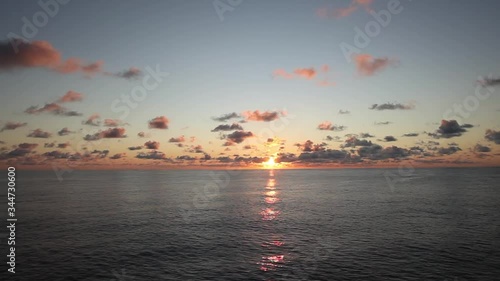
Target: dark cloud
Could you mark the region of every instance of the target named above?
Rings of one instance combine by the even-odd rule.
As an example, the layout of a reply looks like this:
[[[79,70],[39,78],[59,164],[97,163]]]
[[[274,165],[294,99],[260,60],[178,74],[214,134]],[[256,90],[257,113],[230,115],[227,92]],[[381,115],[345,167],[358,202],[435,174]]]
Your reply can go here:
[[[256,111],[247,111],[243,113],[243,115],[247,121],[260,121],[269,122],[277,119],[281,116],[285,116],[283,112],[271,111],[260,112],[259,110],[254,110]]]
[[[305,162],[332,162],[343,163],[356,162],[360,160],[354,158],[356,157],[351,158],[351,154],[349,152],[342,150],[334,150],[328,149],[326,150],[317,151],[311,152],[303,152],[298,156],[298,160]]]
[[[348,127],[342,126],[336,126],[331,123],[332,122],[326,121],[321,123],[317,126],[318,131],[319,130],[323,130],[336,131],[342,131],[346,129]]]
[[[165,160],[167,159],[166,155],[162,152],[154,150],[155,151],[145,152],[141,152],[137,154],[136,158],[143,159],[163,160]]]
[[[448,138],[461,136],[463,133],[467,131],[463,126],[460,126],[456,120],[443,120],[442,119],[441,124],[436,133],[428,133],[430,136],[438,138]],[[468,125],[467,127],[471,124],[466,124]]]
[[[406,133],[402,135],[404,136],[402,137],[416,137],[420,135],[417,133]]]
[[[308,140],[303,143],[297,143],[293,145],[296,146],[301,150],[301,151],[306,152],[325,151],[326,149],[327,144],[325,143],[315,144],[310,140]]]
[[[375,136],[368,133],[360,133],[360,138],[371,138]]]
[[[63,149],[64,149],[70,146],[70,144],[68,143],[58,143],[57,147]]]
[[[254,136],[252,132],[248,131],[236,131],[232,133],[227,135],[226,134],[226,139],[231,142],[238,143],[238,144],[243,142],[246,138],[252,137]]]
[[[225,114],[221,116],[217,117],[212,117],[213,120],[221,122],[225,122],[229,120],[234,118],[238,118],[241,117],[240,115],[235,112],[230,113],[226,114]]]
[[[487,78],[477,81],[482,85],[486,87],[487,86],[495,86],[500,85],[500,78]]]
[[[87,125],[94,126],[98,126],[100,125],[100,121],[98,120],[100,117],[100,115],[98,114],[94,114],[90,116],[86,121],[82,122],[82,124]]]
[[[113,74],[113,76],[114,76],[131,80],[140,78],[143,74],[141,70],[137,68],[133,67],[132,67],[127,70],[117,73]]]
[[[145,133],[144,132],[140,132],[136,135],[142,138],[145,137]]]
[[[35,143],[22,143],[12,150],[11,151],[0,154],[0,159],[5,159],[18,157],[27,155],[33,152],[33,150],[39,145]]]
[[[383,138],[385,139],[384,140],[387,142],[393,142],[398,140],[393,136],[387,136]]]
[[[78,112],[74,111],[70,111],[67,109],[56,103],[49,103],[47,104],[46,104],[42,107],[41,108],[37,106],[32,106],[25,110],[25,113],[30,114],[50,113],[54,115],[65,116],[81,116],[82,114]]]
[[[442,147],[438,149],[438,153],[441,155],[450,155],[462,150],[458,147],[454,146],[452,146],[445,148],[446,147]]]
[[[333,137],[329,135],[327,137],[326,135],[326,140],[329,141],[333,141],[340,142],[342,141],[340,137],[339,136],[335,136]]]
[[[143,145],[148,149],[158,149],[160,147],[160,143],[156,141],[148,141]]]
[[[14,130],[20,127],[26,126],[27,124],[28,123],[12,122],[7,122],[0,131],[1,132],[5,131],[6,130]]]
[[[416,107],[412,104],[405,105],[400,103],[385,103],[383,104],[374,104],[368,109],[375,110],[380,110],[378,111],[387,110],[410,110],[415,108]]]
[[[101,132],[101,133],[102,138],[122,138],[126,137],[125,132],[127,131],[123,128],[111,128]]]
[[[51,148],[55,147],[55,142],[51,142],[53,143],[46,143],[44,144],[44,148]]]
[[[485,139],[489,141],[494,142],[496,144],[500,144],[500,131],[497,131],[489,129],[485,131]]]
[[[58,135],[61,136],[67,135],[71,133],[75,133],[71,131],[66,127],[64,128],[62,128],[59,132],[58,130]]]
[[[159,116],[154,118],[148,122],[149,126],[149,128],[160,129],[168,129],[168,127],[169,121],[167,117],[163,116]]]
[[[63,152],[56,150],[48,152],[42,154],[43,156],[54,159],[66,159],[70,158],[71,154],[67,152]]]
[[[473,151],[477,153],[486,153],[491,151],[491,148],[486,146],[484,146],[480,144],[477,144],[473,147]]]
[[[139,150],[143,149],[143,146],[131,146],[133,147],[128,147],[128,149],[133,151],[134,150]]]
[[[188,155],[184,155],[180,156],[175,157],[177,158],[175,159],[180,160],[192,161],[197,159],[196,157],[192,157]]]
[[[385,121],[383,122],[376,122],[373,124],[378,125],[388,125],[393,123],[389,121]]]
[[[371,141],[366,140],[362,139],[361,140],[356,138],[357,137],[351,137],[347,139],[342,147],[348,147],[365,146],[371,146],[373,145]]]
[[[98,140],[104,138],[124,138],[126,137],[125,132],[126,132],[125,128],[109,128],[109,129],[102,131],[100,131],[92,135],[88,134],[84,137],[84,140],[89,141],[93,141]]]
[[[237,123],[230,124],[232,125],[226,124],[220,125],[213,129],[211,132],[226,131],[243,130],[242,126]]]
[[[116,153],[118,154],[114,154],[114,155],[109,157],[109,158],[114,160],[123,158],[127,155],[124,153]]]
[[[29,137],[38,138],[50,138],[52,133],[46,132],[40,129],[35,129],[37,130],[33,130],[30,134],[26,135]]]
[[[346,110],[339,110],[338,114],[350,114],[350,111]]]
[[[361,147],[358,151],[358,155],[373,160],[396,159],[406,158],[411,155],[411,151],[407,149],[398,147],[396,146],[392,146],[384,148],[378,145],[374,145],[369,147]]]

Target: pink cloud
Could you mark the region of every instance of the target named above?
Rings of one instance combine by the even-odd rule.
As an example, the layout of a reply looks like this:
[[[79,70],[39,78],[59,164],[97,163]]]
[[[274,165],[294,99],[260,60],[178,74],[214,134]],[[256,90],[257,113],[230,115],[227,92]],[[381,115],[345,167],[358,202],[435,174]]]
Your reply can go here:
[[[168,129],[168,127],[169,121],[167,117],[163,116],[158,116],[160,117],[156,117],[149,121],[149,128],[162,129]]]
[[[83,99],[83,94],[76,92],[72,90],[69,90],[65,95],[58,99],[59,104],[60,103],[71,102],[82,101]]]
[[[395,64],[398,61],[386,57],[380,58],[375,58],[368,54],[358,54],[352,56],[356,64],[356,67],[359,74],[365,76],[371,76],[380,71],[386,68],[387,66]]]

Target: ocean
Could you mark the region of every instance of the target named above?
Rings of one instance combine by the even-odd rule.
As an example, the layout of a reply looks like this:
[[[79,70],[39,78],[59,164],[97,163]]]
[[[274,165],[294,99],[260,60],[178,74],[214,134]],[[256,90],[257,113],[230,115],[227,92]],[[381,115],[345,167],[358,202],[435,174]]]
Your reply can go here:
[[[60,181],[52,171],[18,171],[16,194],[16,274],[2,273],[15,280],[322,280],[500,280],[500,168],[437,168],[412,170],[384,169],[272,170],[168,171],[75,171],[64,174]],[[7,232],[4,225],[1,246],[6,272]],[[6,197],[6,180],[2,180],[2,196]],[[1,217],[6,226],[6,203]]]

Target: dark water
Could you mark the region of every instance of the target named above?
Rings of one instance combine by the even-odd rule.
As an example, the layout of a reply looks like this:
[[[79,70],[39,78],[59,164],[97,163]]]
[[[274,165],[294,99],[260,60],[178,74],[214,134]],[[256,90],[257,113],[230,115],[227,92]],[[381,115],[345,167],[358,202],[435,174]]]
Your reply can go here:
[[[475,168],[471,169],[418,169],[413,172],[374,169],[334,170],[187,171],[82,171],[69,174],[60,182],[52,172],[18,172],[17,205],[17,222],[16,278],[6,274],[7,267],[4,259],[2,276],[20,280],[500,280],[500,168]],[[2,258],[7,254],[6,231],[2,226]],[[2,220],[5,224],[6,212],[2,211]]]

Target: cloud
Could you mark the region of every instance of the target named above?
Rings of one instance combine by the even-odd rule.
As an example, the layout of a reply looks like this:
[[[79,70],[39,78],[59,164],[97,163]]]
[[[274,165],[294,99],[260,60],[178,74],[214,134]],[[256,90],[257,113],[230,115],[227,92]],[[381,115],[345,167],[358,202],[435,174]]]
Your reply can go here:
[[[56,150],[48,152],[41,154],[44,156],[49,158],[60,159],[66,159],[70,158],[71,154],[67,152],[63,152]]]
[[[327,144],[323,142],[323,143],[318,144],[314,144],[311,140],[307,140],[307,141],[301,144],[302,143],[297,143],[293,145],[296,146],[302,151],[305,152],[324,151],[326,148]]]
[[[412,104],[405,105],[400,103],[385,103],[383,104],[374,104],[368,109],[375,110],[380,110],[378,111],[387,110],[411,110],[415,108],[416,107]]]
[[[158,149],[160,147],[160,143],[156,141],[148,141],[143,145],[148,149]]]
[[[40,138],[50,138],[52,133],[46,132],[40,129],[35,129],[37,130],[34,130],[26,136],[29,136],[27,137]]]
[[[230,124],[232,125],[226,124],[220,125],[213,129],[211,132],[226,131],[243,130],[242,126],[237,123]]]
[[[109,157],[109,158],[114,160],[118,159],[123,158],[126,156],[126,153],[116,153],[118,154],[114,154],[114,155]]]
[[[363,138],[371,138],[375,136],[368,133],[360,133],[360,137]]]
[[[2,128],[0,131],[1,132],[5,131],[6,130],[14,130],[20,127],[26,126],[27,124],[28,123],[12,122],[7,122]]]
[[[200,145],[195,145],[197,146],[192,145],[189,149],[186,149],[187,152],[194,153],[205,153],[202,146]]]
[[[109,128],[109,129],[102,131],[100,131],[92,135],[88,134],[84,137],[84,140],[89,141],[93,141],[98,140],[104,138],[124,138],[127,136],[125,135],[126,131],[125,128]]]
[[[71,145],[67,142],[68,143],[60,143],[56,146],[59,148],[65,149],[66,148]]]
[[[372,10],[370,6],[372,5],[373,0],[353,0],[349,6],[335,9],[332,11],[326,7],[318,9],[316,12],[316,15],[321,18],[330,18],[332,17],[337,18],[341,18],[346,17],[350,15],[354,12],[358,10],[359,8],[363,8],[366,12],[370,12]]]
[[[14,40],[0,42],[0,70],[2,69],[6,70],[16,68],[26,68],[39,67],[44,68],[64,74],[80,72],[88,76],[101,72],[103,61],[97,61],[93,63],[84,63],[80,58],[70,58],[65,61],[62,60],[60,51],[56,49],[47,41],[38,41],[28,42],[18,39],[12,39]]]
[[[300,77],[307,79],[311,79],[315,77],[316,76],[317,72],[314,68],[310,67],[312,68],[299,68],[294,70],[294,74]]]
[[[135,67],[132,67],[127,70],[120,72],[119,72],[115,74],[111,74],[114,76],[131,80],[140,78],[143,74],[141,70]]]
[[[143,149],[143,146],[131,146],[133,147],[128,147],[128,149],[133,151],[134,150],[139,150]]]
[[[254,110],[256,111],[247,111],[242,114],[248,122],[249,121],[260,121],[269,122],[277,119],[285,115],[284,112],[273,111],[269,111],[261,112],[258,110]]]
[[[393,123],[389,121],[385,121],[383,122],[375,122],[374,125],[388,125]]]
[[[500,144],[500,131],[497,131],[489,129],[485,131],[485,139],[489,141],[494,142],[496,144]]]
[[[371,141],[366,140],[362,139],[361,140],[356,138],[357,137],[351,137],[346,140],[344,145],[342,146],[343,148],[361,146],[371,146],[373,145]]]
[[[44,112],[62,116],[81,116],[82,114],[78,112],[74,111],[70,111],[60,105],[56,103],[49,103],[44,105],[44,106],[40,108],[37,106],[32,106],[25,110],[25,113],[30,114],[37,114],[44,113]]]
[[[58,130],[58,135],[61,136],[67,135],[71,133],[75,133],[71,131],[66,127],[62,128],[59,132]]]
[[[212,117],[212,118],[214,121],[225,122],[229,120],[234,118],[238,118],[241,117],[240,115],[235,112],[233,112],[231,113],[225,114],[218,117]]]
[[[60,51],[55,48],[47,41],[34,41],[30,42],[19,39],[13,39],[9,41],[0,41],[0,70],[8,70],[18,68],[44,68],[62,74],[80,73],[89,78],[97,74],[110,75],[127,79],[131,79],[139,77],[142,73],[139,69],[132,67],[125,71],[114,74],[102,70],[104,62],[99,60],[91,63],[88,63],[79,58],[73,57],[63,60]]]
[[[11,151],[0,154],[0,159],[16,158],[17,157],[25,156],[32,153],[34,149],[39,145],[35,143],[20,143],[22,144],[18,144],[18,146],[12,150]]]
[[[138,133],[137,136],[142,138],[145,137],[145,133],[141,131],[141,132]]]
[[[464,127],[465,126],[460,126],[456,120],[442,120],[440,126],[436,132],[437,133],[428,133],[428,135],[437,138],[449,138],[461,136],[463,133],[467,131]],[[466,127],[467,127],[471,126],[468,123]]]
[[[358,74],[365,76],[371,76],[381,71],[391,65],[395,64],[397,61],[386,57],[380,58],[375,58],[368,54],[356,54],[352,56],[355,62]]]
[[[321,123],[317,126],[318,131],[319,130],[323,130],[336,131],[342,131],[346,129],[346,127],[344,126],[336,126],[331,123],[332,122],[326,121]]]
[[[473,147],[473,151],[477,153],[486,153],[491,151],[491,148],[486,146],[484,146],[480,144],[477,144]]]
[[[442,147],[438,149],[438,153],[441,155],[450,155],[462,150],[458,147],[454,146],[447,147],[449,148]]]
[[[481,85],[485,87],[490,86],[495,86],[500,85],[500,78],[485,78],[477,81],[481,84]]]
[[[385,139],[384,140],[387,142],[393,142],[398,140],[394,137],[392,136],[387,136],[383,138]]]
[[[104,126],[109,127],[116,127],[121,126],[128,125],[128,123],[126,123],[118,119],[104,119]]]
[[[236,131],[232,133],[227,135],[226,138],[228,141],[239,144],[240,143],[241,143],[247,138],[252,137],[254,136],[252,132],[248,131]]]
[[[98,120],[100,117],[100,115],[98,114],[93,114],[84,122],[81,123],[85,125],[96,126],[100,126],[100,121]]]
[[[165,160],[167,159],[166,155],[162,152],[154,150],[155,151],[145,152],[141,152],[137,154],[136,158],[143,159],[163,160]]]
[[[326,135],[326,140],[329,141],[333,141],[340,142],[342,141],[340,137],[339,136],[335,136],[333,137],[329,135],[327,137]]]
[[[168,127],[169,121],[167,117],[163,116],[159,116],[154,118],[148,122],[149,126],[149,128],[160,129],[168,129]]]
[[[104,138],[122,138],[126,137],[125,132],[127,131],[123,128],[110,128],[100,133],[103,139]]]
[[[341,115],[346,114],[350,114],[350,111],[346,110],[340,110],[339,109],[338,114],[343,114]]]
[[[81,101],[83,100],[83,94],[77,92],[72,90],[66,92],[66,94],[61,97],[57,100],[57,102],[62,103],[72,102]]]
[[[183,134],[182,136],[180,136],[176,138],[173,137],[169,139],[169,142],[172,143],[178,143],[185,142],[185,138]]]
[[[278,77],[286,79],[297,79],[316,80],[317,84],[321,86],[332,86],[336,83],[329,81],[328,77],[317,78],[319,72],[326,74],[328,73],[330,69],[328,65],[322,65],[318,71],[315,67],[301,68],[297,68],[290,72],[283,69],[276,69],[273,73],[273,77]]]
[[[406,137],[416,137],[420,135],[417,133],[406,133],[401,136]]]

